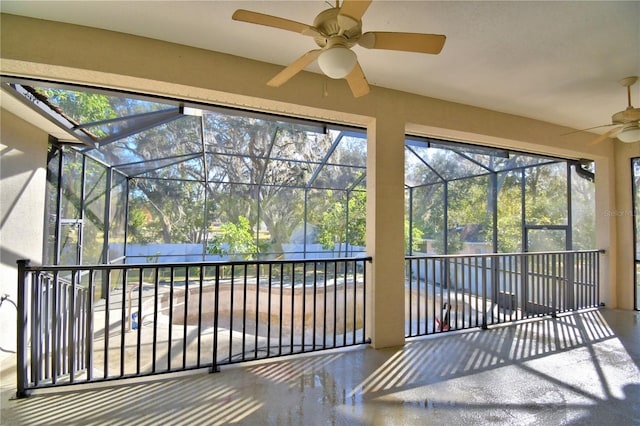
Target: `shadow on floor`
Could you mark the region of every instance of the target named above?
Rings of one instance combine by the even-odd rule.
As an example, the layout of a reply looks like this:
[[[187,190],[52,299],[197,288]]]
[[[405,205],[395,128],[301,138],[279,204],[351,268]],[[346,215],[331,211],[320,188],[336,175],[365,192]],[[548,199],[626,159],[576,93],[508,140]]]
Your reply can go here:
[[[19,400],[9,399],[16,390],[6,387],[5,377],[10,371],[3,369],[2,425],[55,424],[133,424],[140,425],[171,424],[391,424],[481,424],[489,422],[500,424],[640,424],[640,389],[638,312],[591,310],[482,330],[474,330],[411,340],[403,347],[376,350],[362,347],[226,367],[218,374],[197,373],[125,382],[87,385],[38,392],[30,398]]]

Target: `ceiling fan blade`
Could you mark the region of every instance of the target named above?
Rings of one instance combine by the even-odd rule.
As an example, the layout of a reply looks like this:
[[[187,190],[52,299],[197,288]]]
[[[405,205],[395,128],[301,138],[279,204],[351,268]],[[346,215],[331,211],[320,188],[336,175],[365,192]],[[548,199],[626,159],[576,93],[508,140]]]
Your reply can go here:
[[[590,143],[589,145],[595,145],[607,139],[608,138],[612,138],[616,136],[623,128],[623,126],[619,126],[619,127],[612,129],[601,135]]]
[[[315,49],[307,52],[285,68],[268,82],[267,85],[273,87],[278,87],[285,83],[304,68],[315,60],[316,60],[322,51],[322,49]]]
[[[345,30],[345,31],[358,24],[364,14],[370,5],[372,0],[344,0],[337,17],[338,23],[341,29]]]
[[[369,93],[370,88],[363,71],[359,63],[357,63],[351,73],[347,75],[346,79],[352,92],[355,97],[360,97],[365,95]]]
[[[613,124],[608,124],[596,126],[589,128],[575,130],[565,133],[561,134],[560,136],[565,136],[581,132],[583,132],[596,129],[605,127],[609,127],[617,125],[619,125],[615,123],[611,123]]]
[[[396,32],[368,32],[363,35],[358,43],[362,46],[369,49],[381,49],[402,51],[435,54],[440,53],[447,37],[443,35]]]
[[[274,16],[246,10],[237,9],[232,16],[233,20],[256,24],[290,31],[313,37],[321,35],[318,30],[312,26],[298,22]]]

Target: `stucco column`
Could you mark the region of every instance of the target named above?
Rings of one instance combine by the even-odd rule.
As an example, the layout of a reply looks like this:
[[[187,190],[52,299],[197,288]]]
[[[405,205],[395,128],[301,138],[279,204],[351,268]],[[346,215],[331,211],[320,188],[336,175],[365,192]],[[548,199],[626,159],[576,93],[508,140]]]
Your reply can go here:
[[[605,250],[605,254],[601,257],[600,272],[600,301],[611,307],[617,307],[617,299],[615,289],[617,282],[616,258],[618,258],[616,236],[616,217],[612,212],[616,210],[615,193],[615,180],[614,169],[610,159],[596,159],[595,196],[595,204],[596,214],[595,218],[596,248]]]
[[[368,127],[367,173],[367,252],[373,259],[369,275],[367,313],[367,324],[374,348],[392,347],[404,344],[404,177],[404,123],[385,116],[385,120],[378,120]]]
[[[612,199],[605,214],[607,222],[612,229],[613,240],[610,244],[611,248],[612,265],[615,269],[611,276],[611,281],[616,284],[610,290],[613,301],[609,306],[627,310],[634,309],[635,295],[634,291],[635,279],[634,231],[633,202],[631,159],[640,156],[640,144],[636,143],[630,144],[614,141],[615,151],[615,162],[610,171],[610,176],[614,183],[606,188]],[[596,162],[596,180],[598,175],[600,165]]]
[[[3,349],[13,351],[16,347],[16,311],[10,302],[17,303],[17,259],[30,259],[34,265],[42,262],[44,234],[44,210],[46,182],[47,134],[25,122],[3,108],[0,112],[2,132],[0,146],[0,295],[9,295],[9,301],[4,302],[0,311],[0,323],[3,329],[0,335],[0,345]],[[8,356],[8,352],[0,352],[0,359]]]

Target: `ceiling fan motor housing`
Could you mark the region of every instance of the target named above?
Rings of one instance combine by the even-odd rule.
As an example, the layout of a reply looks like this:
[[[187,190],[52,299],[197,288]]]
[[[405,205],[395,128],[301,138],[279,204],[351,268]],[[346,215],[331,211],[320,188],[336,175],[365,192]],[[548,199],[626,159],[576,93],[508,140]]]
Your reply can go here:
[[[337,43],[345,47],[350,48],[355,45],[362,35],[362,25],[361,21],[350,21],[356,23],[348,28],[341,28],[338,19],[340,8],[332,8],[323,11],[315,17],[313,26],[318,30],[321,35],[314,37],[316,43],[320,48],[331,47]]]

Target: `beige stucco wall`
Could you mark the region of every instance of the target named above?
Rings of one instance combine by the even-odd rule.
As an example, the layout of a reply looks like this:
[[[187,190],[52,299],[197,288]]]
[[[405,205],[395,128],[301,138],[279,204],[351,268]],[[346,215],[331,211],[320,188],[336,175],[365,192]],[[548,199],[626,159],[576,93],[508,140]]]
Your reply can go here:
[[[586,158],[597,160],[597,247],[608,249],[602,265],[603,288],[602,300],[610,306],[630,307],[625,299],[630,287],[629,281],[616,281],[630,265],[616,254],[627,246],[617,227],[618,221],[605,216],[604,211],[622,207],[626,195],[617,190],[616,177],[624,180],[614,154],[614,144],[608,141],[594,146],[588,145],[595,135],[584,133],[561,136],[570,129],[544,122],[436,99],[375,87],[363,98],[353,98],[344,79],[336,81],[313,73],[303,72],[280,88],[269,88],[265,83],[282,67],[228,55],[117,33],[77,26],[6,15],[1,15],[1,71],[6,74],[80,83],[176,97],[249,109],[254,109],[367,127],[369,140],[367,185],[368,189],[368,251],[374,258],[370,277],[372,286],[368,310],[374,347],[391,346],[403,343],[403,215],[403,142],[405,132],[572,158]]]
[[[46,173],[47,135],[5,110],[0,110],[1,118],[0,149],[0,295],[8,294],[11,301],[17,302],[17,279],[16,260],[21,259],[30,259],[37,263],[41,261],[43,249],[43,233]],[[0,322],[2,329],[0,336],[0,347],[5,350],[15,350],[16,342],[16,310],[9,301],[5,301],[0,308]],[[0,356],[5,356],[7,352],[0,352]]]
[[[618,242],[618,251],[616,255],[619,265],[618,270],[616,292],[619,307],[623,309],[634,309],[633,301],[634,297],[633,287],[634,283],[633,224],[632,188],[631,159],[640,156],[640,143],[626,144],[616,141],[615,172],[617,184],[615,188],[617,203],[614,208],[604,212],[610,222],[616,222],[616,231]]]

